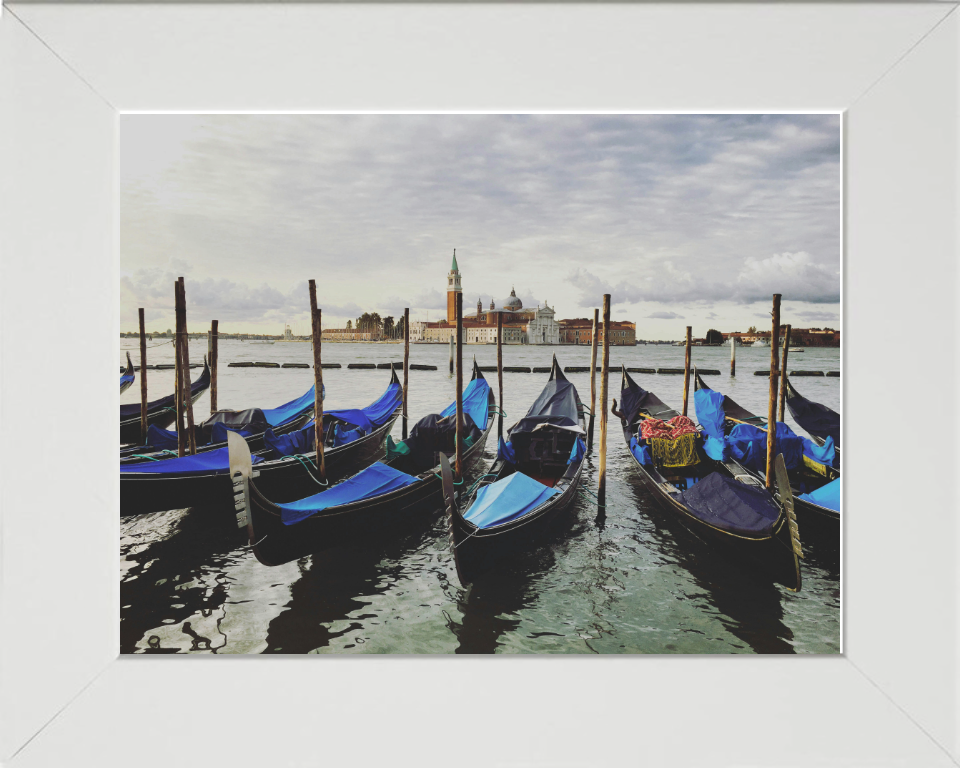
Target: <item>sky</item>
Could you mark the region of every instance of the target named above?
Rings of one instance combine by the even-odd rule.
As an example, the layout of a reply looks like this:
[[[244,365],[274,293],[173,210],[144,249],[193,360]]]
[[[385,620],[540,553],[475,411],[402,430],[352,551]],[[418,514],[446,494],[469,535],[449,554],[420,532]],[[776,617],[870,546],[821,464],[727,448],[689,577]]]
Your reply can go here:
[[[526,307],[548,302],[560,318],[588,317],[610,292],[613,319],[636,321],[638,339],[681,339],[688,324],[699,338],[711,327],[726,332],[769,327],[772,293],[783,294],[781,321],[799,327],[841,327],[841,128],[839,115],[122,115],[119,133],[121,330],[137,330],[137,307],[144,307],[148,332],[173,328],[173,281],[185,277],[189,330],[203,331],[217,318],[222,332],[281,333],[286,322],[298,333],[310,333],[308,279],[315,279],[324,327],[341,327],[366,311],[397,317],[409,306],[412,318],[435,320],[445,316],[446,277],[455,247],[462,278],[465,313],[493,298],[499,307],[513,287]]]

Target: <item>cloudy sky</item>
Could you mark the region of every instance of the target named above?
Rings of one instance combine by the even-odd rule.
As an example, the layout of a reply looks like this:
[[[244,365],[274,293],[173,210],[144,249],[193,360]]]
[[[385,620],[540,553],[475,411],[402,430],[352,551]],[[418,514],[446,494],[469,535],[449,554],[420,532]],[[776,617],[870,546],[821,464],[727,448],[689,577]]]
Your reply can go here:
[[[397,316],[409,305],[412,316],[434,320],[444,315],[446,280],[454,247],[463,277],[465,309],[507,296],[513,285],[526,307],[547,301],[561,318],[586,316],[611,292],[614,318],[636,321],[638,338],[680,339],[687,324],[701,337],[711,327],[726,331],[768,326],[771,294],[783,293],[783,320],[799,327],[840,327],[841,211],[840,116],[476,115],[125,115],[120,118],[120,226],[121,330],[137,328],[137,307],[145,307],[148,331],[173,327],[173,280],[185,276],[190,329],[202,330],[216,317],[222,330],[281,333],[284,322],[309,333],[308,278],[316,279],[325,328],[340,326],[367,310]]]

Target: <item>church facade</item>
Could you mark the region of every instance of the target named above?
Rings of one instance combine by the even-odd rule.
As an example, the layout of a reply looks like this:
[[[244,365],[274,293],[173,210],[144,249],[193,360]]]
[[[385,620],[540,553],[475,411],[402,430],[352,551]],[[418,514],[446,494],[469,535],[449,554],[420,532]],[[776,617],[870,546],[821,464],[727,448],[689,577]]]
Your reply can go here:
[[[502,317],[503,344],[561,344],[560,325],[555,318],[555,310],[547,305],[533,309],[525,308],[513,288],[510,294],[498,309],[493,299],[486,310],[478,298],[475,314],[463,314],[464,343],[496,343],[497,316]],[[424,324],[421,332],[423,341],[448,342],[453,333],[456,322],[456,305],[458,293],[462,295],[462,278],[454,252],[451,269],[447,276],[447,316],[445,321]]]

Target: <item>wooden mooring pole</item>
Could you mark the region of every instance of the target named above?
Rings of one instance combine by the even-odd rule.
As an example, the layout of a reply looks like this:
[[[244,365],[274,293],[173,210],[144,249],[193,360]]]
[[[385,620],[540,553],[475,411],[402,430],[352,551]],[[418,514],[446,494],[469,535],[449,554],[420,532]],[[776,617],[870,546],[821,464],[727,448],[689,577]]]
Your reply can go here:
[[[175,281],[175,308],[174,341],[175,363],[174,371],[175,381],[174,393],[175,427],[177,435],[178,451],[178,456],[183,457],[186,452],[186,431],[184,425],[184,412],[182,392],[181,346],[179,302],[179,281]]]
[[[736,362],[735,358],[736,346],[736,336],[731,335],[730,339],[731,343],[730,373],[730,377],[735,377]]]
[[[502,312],[497,311],[497,364],[498,386],[498,406],[499,410],[498,427],[498,438],[502,438],[503,434],[503,420],[504,416],[503,399],[503,372],[502,349]]]
[[[776,452],[776,433],[778,360],[779,342],[780,308],[781,294],[773,294],[772,333],[770,342],[771,354],[767,424],[768,422],[765,484],[767,489],[772,490],[774,482],[774,463]]]
[[[147,417],[147,406],[148,400],[147,395],[146,338],[145,327],[144,308],[139,308],[140,355],[141,421],[141,445],[145,445],[147,441],[148,418]]]
[[[187,321],[184,277],[178,279],[179,287],[180,315],[180,327],[182,335],[181,350],[181,364],[183,388],[184,406],[186,412],[188,445],[191,455],[195,455],[197,450],[189,358],[189,337]]]
[[[409,360],[409,308],[405,308],[404,313],[404,352],[403,375],[402,425],[402,439],[407,439],[408,433],[408,382]]]
[[[596,370],[598,335],[598,328],[599,310],[595,308],[594,313],[592,328],[590,376],[591,386],[591,412],[588,429],[588,448],[592,449],[595,417],[596,411]]]
[[[312,341],[315,376],[315,435],[317,462],[322,482],[326,480],[324,453],[323,400],[323,389],[321,355],[321,337],[322,317],[317,305],[315,280],[311,279],[309,285],[312,331]]]
[[[787,364],[791,331],[791,325],[787,324],[785,328],[785,332],[782,356],[782,362],[780,368],[779,397],[779,421],[783,422],[785,415],[785,404],[787,377]]]
[[[455,470],[457,479],[461,482],[463,477],[462,456],[462,441],[464,434],[462,391],[462,293],[457,292],[456,297],[456,417],[455,456]]]
[[[211,324],[210,339],[208,353],[208,362],[210,369],[210,410],[212,415],[217,409],[217,385],[218,379],[217,375],[218,353],[218,320],[214,319]]]
[[[692,327],[686,326],[686,345],[685,354],[684,377],[683,399],[682,404],[682,415],[687,417],[688,407],[688,401],[690,377],[692,338]]]
[[[601,374],[600,403],[600,453],[598,487],[598,503],[602,509],[605,505],[605,486],[607,435],[607,410],[608,388],[610,308],[611,294],[603,294],[603,324],[602,328],[603,344]]]

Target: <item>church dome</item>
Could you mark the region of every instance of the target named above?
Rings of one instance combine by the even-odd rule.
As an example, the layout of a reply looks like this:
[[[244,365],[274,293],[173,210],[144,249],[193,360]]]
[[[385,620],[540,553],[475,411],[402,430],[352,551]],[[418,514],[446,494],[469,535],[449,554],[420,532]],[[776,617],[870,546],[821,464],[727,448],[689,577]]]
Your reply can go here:
[[[523,308],[522,301],[516,296],[515,289],[512,289],[509,297],[503,301],[503,309],[510,311],[517,311]]]

